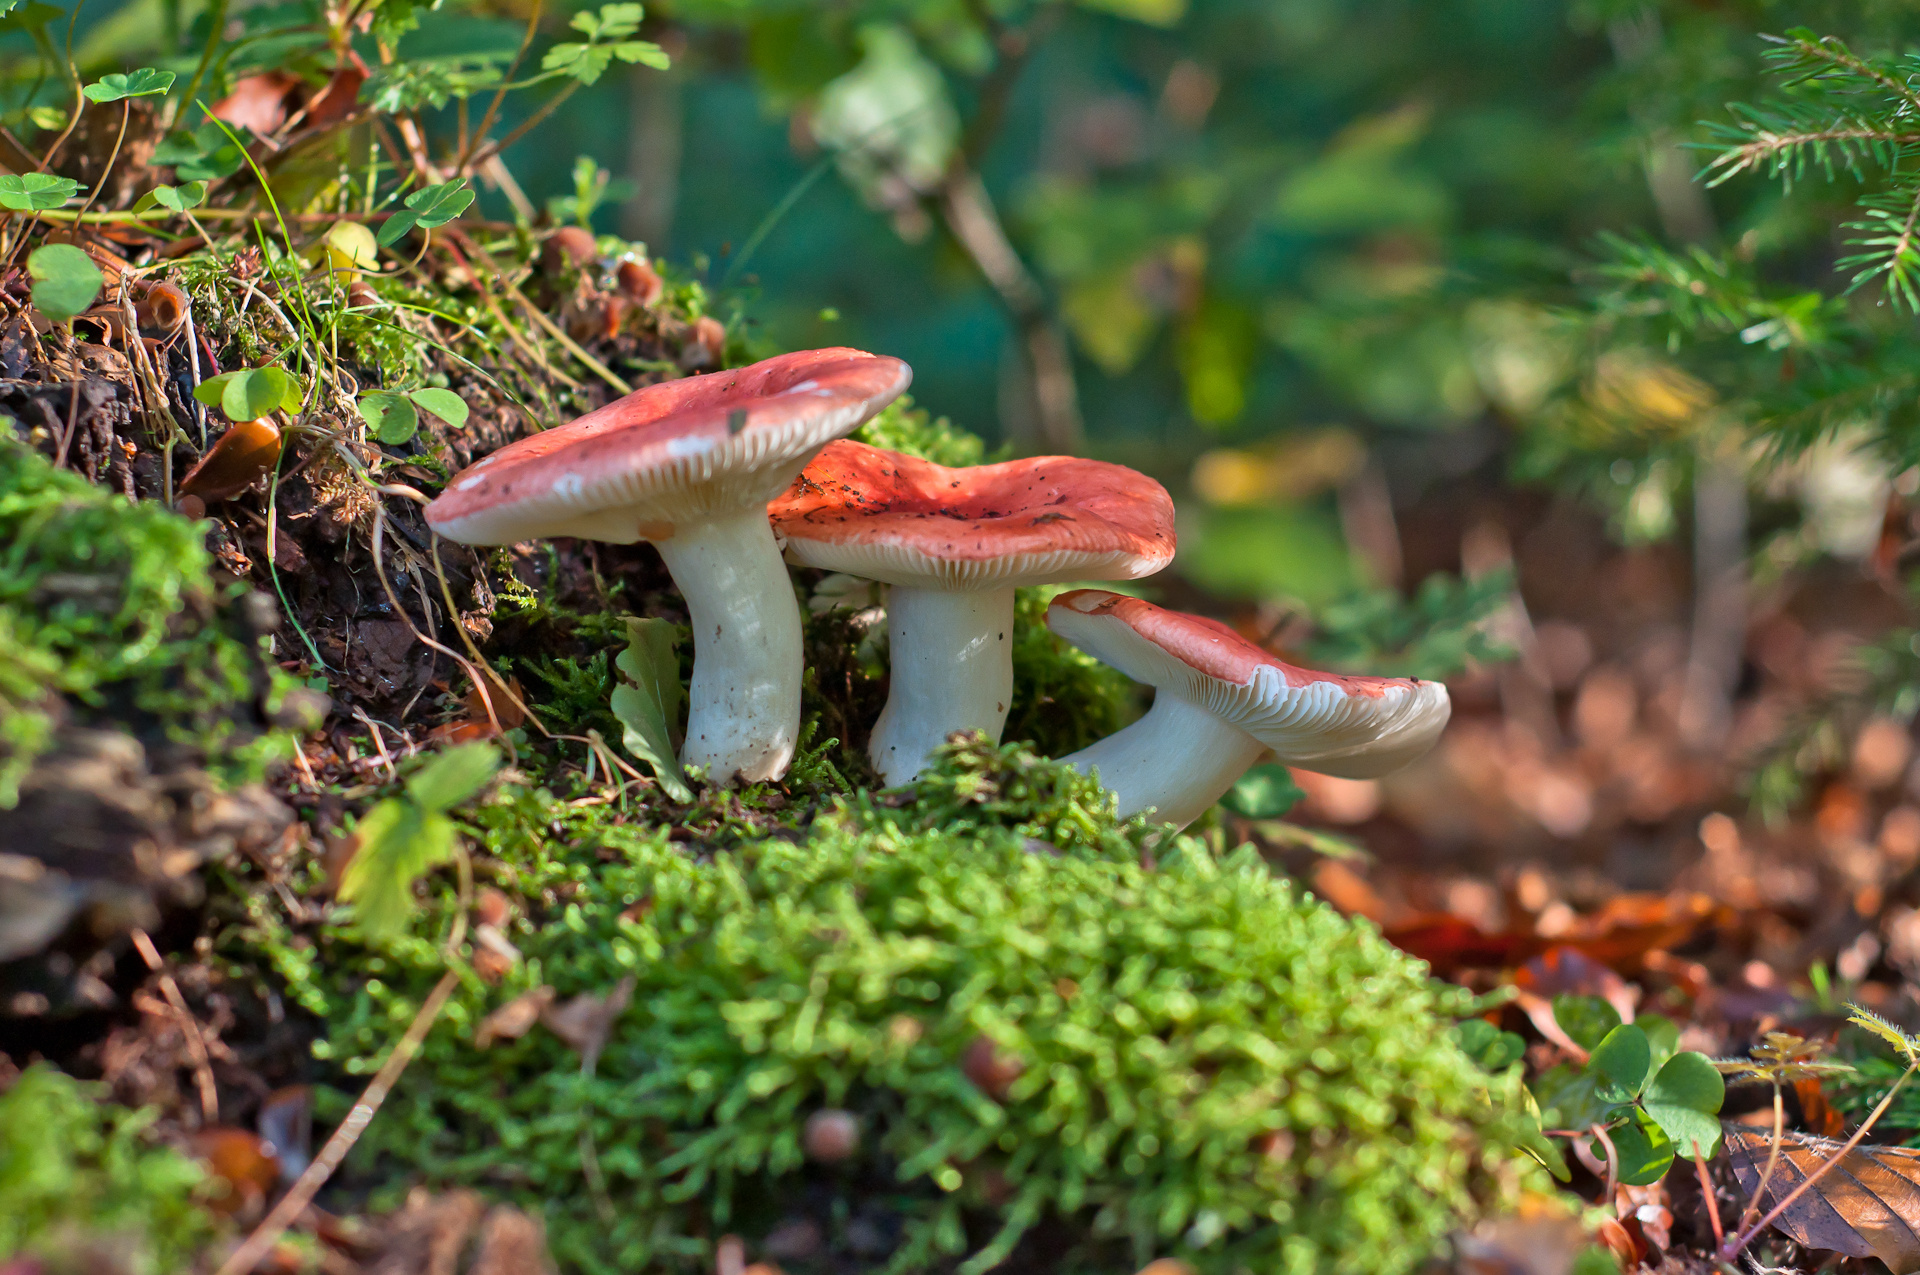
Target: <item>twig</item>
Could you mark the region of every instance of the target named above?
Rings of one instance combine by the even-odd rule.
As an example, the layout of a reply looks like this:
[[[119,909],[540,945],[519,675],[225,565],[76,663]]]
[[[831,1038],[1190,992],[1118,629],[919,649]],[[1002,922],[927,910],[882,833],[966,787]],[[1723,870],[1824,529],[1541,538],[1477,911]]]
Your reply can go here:
[[[470,145],[481,144],[492,127],[513,79],[536,38],[544,0],[533,0],[529,13],[527,28],[521,44],[505,73],[478,125],[469,138]],[[464,144],[454,166],[455,176],[465,176],[476,164],[476,159]]]
[[[1693,1156],[1703,1197],[1706,1204],[1717,1250],[1726,1242],[1715,1190],[1705,1160],[1696,1141]]]
[[[369,1124],[420,1047],[460,980],[451,968],[442,975],[404,1035],[349,1113],[284,1197],[218,1269],[216,1275],[247,1275],[274,1247],[282,1233],[305,1210],[322,1185],[338,1167]]]
[[[1045,449],[1069,455],[1079,451],[1084,440],[1070,353],[1046,306],[1045,294],[1012,245],[982,182],[973,170],[959,164],[943,184],[939,199],[950,231],[1000,297],[1024,337],[1033,375],[1041,444]]]
[[[154,944],[143,929],[135,928],[131,935],[134,946],[151,971],[157,974],[160,988],[169,1006],[179,1019],[189,1052],[193,1059],[196,1081],[204,1123],[209,1126],[217,1123],[219,1114],[217,1088],[211,1067],[211,1057],[198,1023],[190,1011],[176,982],[168,972]]]
[[[101,175],[94,185],[78,214],[84,216],[98,197],[111,174],[123,144],[130,119],[132,97],[125,98],[122,120],[116,141]]]

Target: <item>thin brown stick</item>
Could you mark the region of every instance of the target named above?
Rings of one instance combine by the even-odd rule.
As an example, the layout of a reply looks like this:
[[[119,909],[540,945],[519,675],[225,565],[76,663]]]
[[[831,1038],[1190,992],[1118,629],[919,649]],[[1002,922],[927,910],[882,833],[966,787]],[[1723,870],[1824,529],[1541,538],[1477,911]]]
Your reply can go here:
[[[1697,1143],[1695,1143],[1693,1157],[1704,1201],[1707,1207],[1715,1244],[1716,1251],[1725,1243],[1725,1237],[1716,1194],[1706,1163]]]
[[[198,1022],[189,1009],[176,982],[167,970],[155,946],[143,929],[135,928],[131,935],[134,946],[151,971],[157,974],[159,985],[168,1005],[179,1019],[189,1052],[192,1057],[204,1124],[210,1126],[218,1122],[219,1109],[217,1088],[211,1066],[211,1056]]]
[[[514,58],[506,70],[476,129],[472,133],[468,143],[464,144],[454,166],[455,176],[465,176],[478,161],[469,151],[468,147],[482,144],[493,126],[504,99],[514,78],[536,38],[544,0],[534,0],[530,9],[525,36]]]
[[[123,117],[114,146],[101,176],[95,184],[87,199],[79,211],[79,215],[84,216],[98,197],[112,172],[122,147],[130,119],[132,97],[124,99]]]
[[[284,1231],[303,1212],[370,1123],[421,1045],[459,982],[457,973],[450,969],[442,975],[403,1036],[349,1113],[284,1197],[218,1269],[216,1275],[247,1275],[273,1248]]]

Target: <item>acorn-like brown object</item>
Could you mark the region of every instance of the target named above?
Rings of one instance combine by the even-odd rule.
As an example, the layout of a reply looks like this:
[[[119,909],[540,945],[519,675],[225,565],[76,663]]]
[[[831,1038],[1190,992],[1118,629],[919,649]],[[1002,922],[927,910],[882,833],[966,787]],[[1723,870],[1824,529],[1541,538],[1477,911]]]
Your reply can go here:
[[[966,1048],[961,1061],[961,1069],[964,1075],[979,1088],[997,1101],[1003,1102],[1012,1084],[1025,1070],[1025,1064],[1018,1058],[1000,1049],[992,1039],[984,1035],[975,1037]]]
[[[136,320],[142,329],[158,330],[170,333],[180,328],[188,315],[189,299],[184,290],[169,282],[157,281],[149,285],[143,297],[135,303]]]
[[[812,1113],[803,1129],[803,1148],[810,1159],[827,1164],[838,1163],[849,1158],[857,1151],[860,1140],[860,1127],[858,1119],[853,1113],[842,1109],[823,1109]]]
[[[591,232],[578,226],[564,226],[555,231],[546,241],[542,248],[541,259],[542,268],[550,274],[559,274],[570,268],[577,269],[584,267],[598,255],[597,241]]]
[[[649,308],[658,302],[664,291],[664,281],[646,260],[631,257],[621,261],[616,268],[616,283],[619,290],[627,299],[644,308]]]
[[[271,417],[233,424],[209,449],[181,480],[176,495],[176,506],[186,497],[196,497],[208,504],[238,495],[271,470],[279,457],[282,441],[280,429]]]

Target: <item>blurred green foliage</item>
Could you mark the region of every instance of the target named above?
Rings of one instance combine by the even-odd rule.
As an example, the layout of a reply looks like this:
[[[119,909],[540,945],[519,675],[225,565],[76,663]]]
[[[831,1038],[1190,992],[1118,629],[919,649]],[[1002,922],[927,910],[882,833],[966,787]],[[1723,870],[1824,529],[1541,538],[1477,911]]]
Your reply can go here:
[[[0,805],[17,800],[19,782],[62,720],[107,718],[127,724],[149,743],[186,743],[199,749],[232,778],[258,777],[266,763],[286,751],[286,737],[264,729],[260,714],[289,689],[291,681],[272,665],[242,606],[243,586],[217,581],[201,528],[153,501],[135,504],[52,464],[24,446],[0,442]]]
[[[905,805],[851,799],[807,830],[691,857],[661,828],[512,782],[465,817],[488,879],[513,901],[509,935],[525,959],[495,988],[466,973],[441,1023],[355,1150],[353,1164],[384,1179],[479,1184],[541,1204],[560,1261],[579,1270],[709,1270],[713,1233],[760,1239],[798,1214],[820,1226],[828,1252],[897,1270],[986,1271],[1043,1225],[1051,1269],[1127,1273],[1157,1255],[1179,1254],[1203,1270],[1292,1269],[1377,1274],[1408,1270],[1519,1175],[1518,1073],[1489,1074],[1460,1051],[1451,1026],[1472,998],[1435,983],[1371,929],[1301,895],[1247,850],[1217,861],[1200,842],[1141,820],[1115,821],[1110,797],[1084,778],[1019,748],[950,745]],[[298,936],[265,894],[221,945],[248,979],[264,955],[290,980],[292,997],[327,1020],[315,1052],[350,1076],[370,1073],[442,969],[432,940],[412,936],[369,950],[351,929],[327,925]],[[489,1013],[542,987],[561,998],[604,994],[626,981],[633,992],[592,1067],[545,1027],[480,1048],[473,1036]],[[858,1143],[839,1159],[808,1150],[807,1119],[821,1109],[851,1112]],[[437,880],[416,936],[441,932],[454,892]]]
[[[211,1194],[204,1169],[172,1149],[152,1143],[144,1132],[155,1114],[136,1112],[100,1101],[96,1086],[77,1081],[43,1063],[22,1072],[0,1096],[0,1258],[37,1257],[52,1269],[115,1269],[134,1275],[162,1275],[188,1269],[215,1231],[211,1216],[200,1204]]]

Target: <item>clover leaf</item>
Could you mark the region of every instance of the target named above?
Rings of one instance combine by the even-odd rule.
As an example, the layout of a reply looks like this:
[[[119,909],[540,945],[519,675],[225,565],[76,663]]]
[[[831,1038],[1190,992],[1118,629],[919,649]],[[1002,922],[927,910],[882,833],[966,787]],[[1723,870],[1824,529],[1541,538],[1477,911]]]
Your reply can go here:
[[[48,319],[56,323],[67,323],[91,307],[103,285],[103,276],[91,257],[81,249],[69,244],[53,244],[36,249],[28,258],[27,267],[33,282],[31,292],[34,304]]]
[[[386,391],[376,391],[363,396],[357,403],[357,409],[379,442],[390,445],[401,445],[413,438],[418,428],[418,412],[414,403],[403,394]]]
[[[431,230],[454,220],[474,202],[475,193],[467,187],[463,178],[419,190],[406,198],[404,210],[389,217],[378,236],[380,246],[390,246],[416,227],[425,230]]]
[[[193,181],[180,186],[160,185],[142,194],[136,202],[133,209],[136,213],[146,211],[157,206],[176,213],[183,213],[200,205],[205,199],[208,183],[204,181]]]
[[[74,179],[36,172],[17,175],[10,174],[0,175],[0,206],[15,211],[33,211],[57,208],[78,194],[79,185]]]
[[[239,370],[209,378],[194,389],[194,396],[198,401],[217,407],[231,420],[237,422],[256,420],[276,410],[296,411],[304,398],[299,381],[280,367],[269,366]]]
[[[98,103],[108,103],[120,100],[164,94],[170,89],[176,78],[173,72],[141,67],[133,72],[109,74],[96,83],[86,86],[82,91],[87,98]]]

